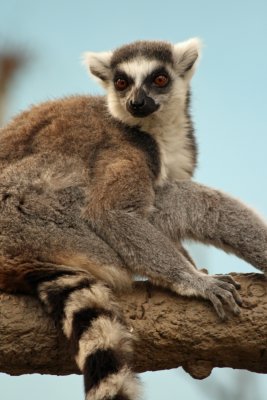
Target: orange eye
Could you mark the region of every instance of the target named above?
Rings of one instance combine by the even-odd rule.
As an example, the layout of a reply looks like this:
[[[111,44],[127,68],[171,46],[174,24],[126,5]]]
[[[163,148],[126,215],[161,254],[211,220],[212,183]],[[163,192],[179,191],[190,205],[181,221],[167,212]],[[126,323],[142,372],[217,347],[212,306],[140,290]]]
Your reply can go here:
[[[169,80],[168,76],[161,74],[157,76],[156,76],[153,81],[155,85],[161,88],[165,87],[168,84]]]
[[[116,80],[114,84],[116,89],[119,91],[122,91],[126,89],[129,85],[128,81],[125,79],[120,78]]]

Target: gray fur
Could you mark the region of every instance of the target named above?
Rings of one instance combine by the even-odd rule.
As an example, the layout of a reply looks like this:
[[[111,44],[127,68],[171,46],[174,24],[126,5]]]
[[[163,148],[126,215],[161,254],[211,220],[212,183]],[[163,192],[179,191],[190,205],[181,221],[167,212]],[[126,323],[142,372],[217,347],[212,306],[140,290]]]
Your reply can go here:
[[[171,237],[174,241],[186,238],[191,239],[212,245],[234,254],[266,273],[267,269],[267,223],[257,213],[241,202],[221,192],[196,183],[191,181],[186,181],[182,182],[169,183],[157,189],[155,211],[151,215],[151,221],[159,227],[167,236]]]
[[[2,130],[0,136],[0,289],[9,292],[21,292],[36,295],[44,307],[61,326],[72,347],[73,354],[85,378],[86,398],[92,400],[117,399],[134,400],[138,399],[139,383],[128,366],[132,337],[125,324],[111,292],[128,289],[133,276],[137,274],[148,278],[156,284],[186,296],[198,296],[210,300],[221,319],[225,318],[225,307],[237,315],[241,301],[237,290],[239,285],[229,276],[210,276],[198,270],[181,243],[182,239],[189,238],[214,245],[239,256],[265,272],[267,265],[267,225],[251,209],[221,192],[193,183],[191,179],[196,161],[196,147],[188,108],[189,83],[199,49],[197,40],[172,46],[159,44],[160,57],[155,56],[155,42],[127,46],[116,52],[90,56],[90,70],[104,83],[108,91],[107,99],[99,97],[73,97],[43,104],[20,115]],[[166,49],[171,49],[173,62],[166,61],[165,65],[172,77],[171,89],[161,94],[161,107],[142,119],[130,116],[120,96],[114,92],[114,83],[110,63],[113,55],[113,64],[123,63],[124,59],[133,61],[137,51],[142,53],[144,69],[151,60],[162,63]],[[114,109],[110,103],[119,101]],[[132,64],[138,70],[138,64]]]
[[[121,63],[130,61],[139,57],[143,57],[148,60],[151,59],[155,59],[165,64],[167,63],[173,66],[174,62],[173,52],[170,43],[161,41],[138,41],[133,43],[123,46],[117,49],[113,52],[110,64],[111,68],[114,69]]]

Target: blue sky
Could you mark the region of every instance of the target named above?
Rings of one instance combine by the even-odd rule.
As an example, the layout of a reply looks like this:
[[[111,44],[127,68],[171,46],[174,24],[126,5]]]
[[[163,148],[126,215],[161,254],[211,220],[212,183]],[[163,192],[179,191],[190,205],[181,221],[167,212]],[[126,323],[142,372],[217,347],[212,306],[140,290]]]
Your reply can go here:
[[[193,0],[183,1],[167,0],[163,2],[139,0],[131,1],[78,0],[74,1],[52,0],[0,0],[0,48],[13,46],[30,54],[30,63],[16,78],[9,99],[8,118],[34,103],[76,93],[99,93],[100,89],[87,75],[80,63],[81,52],[88,50],[97,51],[108,50],[124,43],[139,39],[164,39],[174,42],[197,36],[204,41],[203,56],[192,85],[193,95],[192,108],[199,146],[199,166],[196,177],[198,181],[221,189],[243,200],[267,216],[266,159],[267,137],[267,43],[267,2],[263,0]],[[212,377],[201,383],[193,380],[180,371],[149,373],[143,375],[148,400],[158,400],[166,398],[166,390],[174,396],[190,400],[215,399],[211,389],[214,382],[224,382],[229,390],[227,398],[231,399],[230,390],[240,378],[247,382],[250,375],[259,391],[252,400],[262,400],[267,388],[266,377],[227,371],[215,371]],[[80,377],[67,377],[63,378],[31,376],[17,378],[0,375],[0,398],[4,400],[17,400],[22,398],[43,400],[47,398],[64,400],[81,398],[82,386]],[[210,270],[218,272],[241,271],[254,271],[251,267],[234,257],[230,257],[214,249],[195,246],[192,250],[201,265],[205,264]],[[249,396],[249,388],[244,396]]]

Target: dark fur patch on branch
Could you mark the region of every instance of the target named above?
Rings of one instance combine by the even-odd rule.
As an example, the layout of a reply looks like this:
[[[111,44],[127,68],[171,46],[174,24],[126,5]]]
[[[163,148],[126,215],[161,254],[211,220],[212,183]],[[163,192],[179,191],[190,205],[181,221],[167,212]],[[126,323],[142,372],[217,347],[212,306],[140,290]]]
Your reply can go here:
[[[85,362],[83,373],[84,373],[84,379],[85,389],[86,393],[90,391],[93,387],[98,385],[101,381],[110,375],[118,372],[122,366],[122,364],[119,355],[115,351],[110,349],[104,350],[99,349],[94,353],[88,356]]]
[[[72,348],[73,354],[77,354],[79,349],[79,341],[83,333],[89,329],[93,322],[95,320],[101,316],[107,316],[111,319],[113,315],[111,311],[100,308],[92,308],[88,307],[80,310],[74,313],[73,317],[72,326],[72,331],[70,339],[71,346]]]
[[[54,269],[52,271],[47,268],[48,269],[44,268],[43,269],[39,269],[33,270],[25,274],[25,280],[26,284],[30,286],[35,293],[39,284],[47,282],[52,281],[60,277],[77,275],[77,272],[75,271],[58,270]]]
[[[52,306],[52,310],[51,315],[56,321],[61,322],[64,316],[64,312],[65,304],[69,297],[73,292],[78,291],[82,289],[89,289],[95,281],[85,278],[75,285],[68,287],[60,287],[56,286],[56,281],[54,286],[53,286],[47,290],[47,299],[48,303]]]

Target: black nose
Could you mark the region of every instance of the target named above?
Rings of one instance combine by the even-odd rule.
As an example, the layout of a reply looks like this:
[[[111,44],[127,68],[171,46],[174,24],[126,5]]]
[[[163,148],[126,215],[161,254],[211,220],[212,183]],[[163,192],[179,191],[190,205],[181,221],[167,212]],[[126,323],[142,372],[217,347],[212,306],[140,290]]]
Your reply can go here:
[[[147,95],[143,89],[137,90],[133,97],[126,102],[126,107],[129,113],[133,116],[139,118],[145,117],[156,111],[159,107],[152,98],[148,96]]]
[[[135,110],[138,110],[145,106],[145,100],[143,99],[136,99],[134,100],[130,100],[130,107]]]

